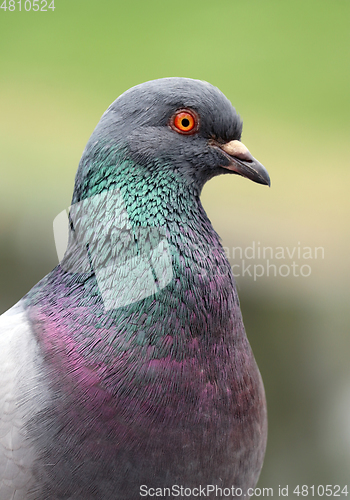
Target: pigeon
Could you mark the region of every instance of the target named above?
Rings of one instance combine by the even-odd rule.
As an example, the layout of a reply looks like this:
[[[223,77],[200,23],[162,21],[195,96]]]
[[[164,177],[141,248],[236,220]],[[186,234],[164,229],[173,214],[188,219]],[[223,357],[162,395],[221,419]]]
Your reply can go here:
[[[207,82],[186,78],[162,78],[137,85],[119,96],[102,116],[86,146],[77,171],[71,208],[65,213],[67,248],[56,267],[0,318],[0,500],[132,500],[142,498],[181,496],[191,498],[214,495],[229,498],[248,498],[257,482],[264,458],[267,435],[267,413],[263,383],[244,329],[234,278],[223,248],[199,198],[204,184],[216,175],[233,174],[270,186],[269,174],[241,142],[242,122],[234,107],[221,91]]]

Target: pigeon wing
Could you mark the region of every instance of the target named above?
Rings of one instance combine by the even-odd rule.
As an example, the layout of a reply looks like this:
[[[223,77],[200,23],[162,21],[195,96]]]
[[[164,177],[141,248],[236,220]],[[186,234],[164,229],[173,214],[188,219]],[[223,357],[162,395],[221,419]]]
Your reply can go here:
[[[28,422],[40,411],[45,399],[45,390],[42,381],[42,359],[38,344],[30,326],[26,313],[21,301],[0,317],[0,498],[10,500],[23,500],[28,498],[28,493],[32,480],[32,466],[36,456],[34,444],[29,435],[28,428]]]

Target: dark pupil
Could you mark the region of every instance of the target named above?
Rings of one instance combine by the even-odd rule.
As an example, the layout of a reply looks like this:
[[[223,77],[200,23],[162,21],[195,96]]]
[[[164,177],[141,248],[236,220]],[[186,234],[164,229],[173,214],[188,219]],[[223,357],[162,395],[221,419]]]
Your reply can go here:
[[[190,123],[188,119],[187,118],[183,118],[181,122],[183,127],[186,128],[190,125]]]

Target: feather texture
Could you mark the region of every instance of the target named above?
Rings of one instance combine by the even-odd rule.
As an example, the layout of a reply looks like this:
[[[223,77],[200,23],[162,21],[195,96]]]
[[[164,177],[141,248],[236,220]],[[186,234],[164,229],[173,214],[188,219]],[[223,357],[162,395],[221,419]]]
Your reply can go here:
[[[262,381],[245,333],[233,276],[221,244],[200,202],[202,185],[213,176],[223,173],[227,158],[210,145],[213,136],[222,141],[239,140],[241,131],[241,122],[228,100],[215,88],[206,83],[185,79],[164,79],[135,87],[116,100],[102,117],[85,150],[78,170],[70,215],[70,231],[68,249],[61,263],[0,320],[1,384],[0,470],[2,498],[17,500],[92,499],[139,499],[141,485],[164,488],[177,484],[192,488],[204,484],[242,488],[244,496],[247,488],[255,486],[262,464],[266,442],[266,406]],[[201,120],[198,135],[182,136],[167,125],[172,114],[185,106],[195,109]]]

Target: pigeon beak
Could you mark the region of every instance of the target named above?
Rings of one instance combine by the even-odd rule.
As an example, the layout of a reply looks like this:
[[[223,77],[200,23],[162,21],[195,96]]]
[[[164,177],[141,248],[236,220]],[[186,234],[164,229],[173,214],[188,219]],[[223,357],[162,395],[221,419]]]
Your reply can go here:
[[[234,140],[224,144],[216,145],[223,151],[225,155],[230,161],[230,165],[223,167],[253,181],[261,184],[270,186],[270,178],[268,173],[264,166],[254,158],[244,144],[237,140]]]

